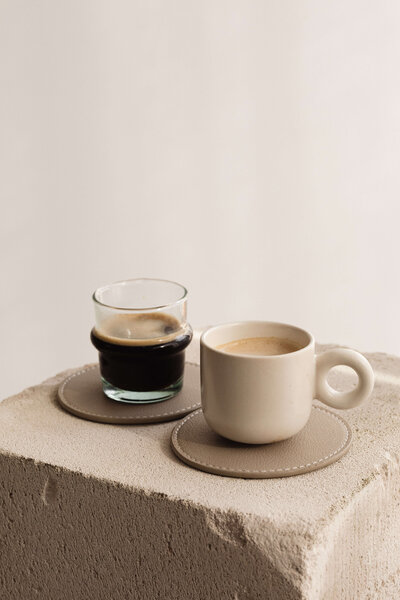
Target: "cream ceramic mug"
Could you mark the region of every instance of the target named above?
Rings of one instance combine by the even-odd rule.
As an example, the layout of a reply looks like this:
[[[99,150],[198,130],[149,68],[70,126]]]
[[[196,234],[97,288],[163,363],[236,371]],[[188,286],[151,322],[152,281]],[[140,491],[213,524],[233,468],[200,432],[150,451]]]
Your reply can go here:
[[[202,334],[200,342],[201,356],[201,397],[204,416],[209,426],[220,435],[235,441],[250,444],[266,444],[287,439],[299,432],[309,419],[314,398],[336,409],[350,409],[362,403],[371,394],[374,383],[374,376],[371,366],[365,357],[356,351],[338,348],[315,355],[315,341],[311,334],[297,327],[281,323],[257,321],[222,324],[211,328]],[[230,354],[216,347],[237,340],[256,337],[276,337],[293,342],[299,349],[286,354],[270,355]],[[336,391],[326,382],[329,369],[339,365],[350,366],[358,374],[358,384],[355,389],[345,392]]]

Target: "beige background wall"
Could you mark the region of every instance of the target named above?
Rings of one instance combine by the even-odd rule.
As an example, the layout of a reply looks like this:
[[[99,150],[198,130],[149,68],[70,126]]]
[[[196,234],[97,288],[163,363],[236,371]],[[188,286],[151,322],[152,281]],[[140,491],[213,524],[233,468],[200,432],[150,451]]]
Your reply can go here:
[[[88,338],[92,320],[90,294],[96,286],[126,277],[155,276],[179,280],[191,290],[190,318],[194,326],[242,318],[276,319],[296,323],[314,331],[318,340],[349,344],[360,349],[400,352],[399,200],[400,102],[400,5],[398,1],[340,0],[336,2],[267,0],[57,1],[1,0],[0,5],[0,166],[1,354],[1,398],[56,371],[96,358]]]

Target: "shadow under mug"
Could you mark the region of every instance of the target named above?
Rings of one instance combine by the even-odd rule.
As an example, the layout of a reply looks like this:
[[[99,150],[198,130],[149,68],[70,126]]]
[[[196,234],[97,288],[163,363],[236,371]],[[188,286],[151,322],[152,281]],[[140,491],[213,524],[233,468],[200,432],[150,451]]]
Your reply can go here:
[[[208,424],[216,433],[234,441],[250,444],[265,444],[287,439],[299,432],[306,424],[311,414],[312,402],[316,399],[336,409],[348,409],[357,406],[370,396],[374,383],[374,375],[370,364],[363,355],[353,350],[338,348],[315,355],[315,341],[310,333],[297,327],[280,323],[260,321],[228,323],[213,327],[204,332],[200,339],[201,367],[201,397],[204,416]],[[237,340],[255,337],[276,337],[292,341],[299,349],[286,354],[268,355],[234,354],[223,351],[218,346]],[[336,391],[328,384],[327,377],[329,370],[338,365],[345,365],[352,368],[358,376],[358,383],[355,389],[345,392]]]

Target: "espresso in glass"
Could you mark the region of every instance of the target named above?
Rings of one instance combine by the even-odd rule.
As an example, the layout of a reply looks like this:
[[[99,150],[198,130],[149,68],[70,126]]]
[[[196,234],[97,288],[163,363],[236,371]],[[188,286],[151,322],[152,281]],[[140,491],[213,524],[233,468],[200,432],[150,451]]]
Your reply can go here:
[[[185,350],[192,338],[192,331],[186,320],[187,291],[183,287],[172,282],[162,280],[136,279],[118,283],[96,290],[93,297],[95,305],[96,324],[91,333],[91,340],[99,353],[99,361],[104,393],[113,400],[134,403],[158,402],[170,398],[179,392],[182,387],[185,361]],[[110,304],[111,298],[114,304]]]

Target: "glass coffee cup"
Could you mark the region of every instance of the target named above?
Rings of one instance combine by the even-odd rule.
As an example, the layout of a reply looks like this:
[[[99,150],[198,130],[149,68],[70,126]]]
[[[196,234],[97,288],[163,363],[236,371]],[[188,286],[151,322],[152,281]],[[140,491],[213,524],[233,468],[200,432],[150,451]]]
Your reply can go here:
[[[98,288],[93,295],[95,315],[95,325],[91,332],[91,341],[98,351],[103,390],[108,397],[117,401],[129,403],[151,403],[166,400],[176,395],[182,387],[184,374],[185,350],[192,338],[192,330],[187,321],[187,290],[180,284],[166,280],[141,278],[122,281]]]

